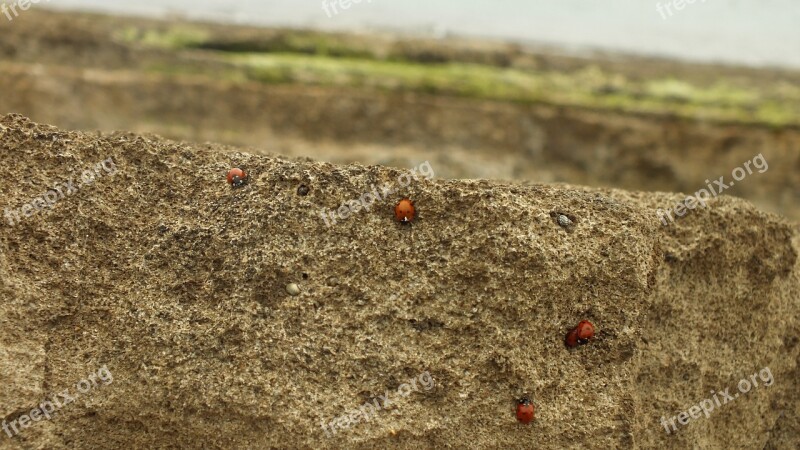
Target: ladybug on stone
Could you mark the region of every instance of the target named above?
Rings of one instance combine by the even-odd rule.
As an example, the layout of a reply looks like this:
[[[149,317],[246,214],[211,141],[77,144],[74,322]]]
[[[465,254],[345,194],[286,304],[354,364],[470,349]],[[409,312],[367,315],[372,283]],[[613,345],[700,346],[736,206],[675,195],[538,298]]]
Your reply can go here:
[[[241,187],[245,185],[248,179],[247,173],[243,170],[239,168],[232,168],[227,175],[227,182],[234,188]]]
[[[527,396],[523,396],[523,397],[517,400],[516,413],[517,420],[521,423],[526,424],[530,423],[534,418],[535,411],[535,407]]]
[[[413,202],[407,198],[403,198],[395,207],[395,218],[402,224],[410,224],[414,220],[416,212]]]
[[[588,343],[594,336],[595,330],[593,324],[587,320],[583,320],[574,328],[567,333],[565,340],[566,346],[571,348]]]

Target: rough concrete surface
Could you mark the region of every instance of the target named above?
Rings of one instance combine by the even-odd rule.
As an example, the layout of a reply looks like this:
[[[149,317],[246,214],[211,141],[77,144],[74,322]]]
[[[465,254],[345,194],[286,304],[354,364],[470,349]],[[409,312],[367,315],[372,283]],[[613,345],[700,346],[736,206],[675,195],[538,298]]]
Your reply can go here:
[[[0,433],[0,448],[759,448],[790,449],[800,445],[798,266],[798,226],[736,198],[721,196],[665,228],[653,210],[677,204],[684,196],[559,185],[528,185],[472,180],[418,179],[370,207],[329,225],[319,215],[386,183],[396,186],[407,170],[376,166],[340,165],[245,153],[215,145],[182,144],[152,136],[66,132],[12,114],[0,120],[0,207],[16,210],[74,176],[76,191],[13,225],[4,216],[0,231],[0,418],[10,423],[66,389],[75,395],[78,383],[105,366],[114,382],[97,381],[89,391],[11,437]],[[774,378],[668,435],[659,419],[676,415],[736,383],[767,367]],[[392,404],[327,436],[322,425],[387,394]],[[594,322],[598,334],[589,344],[570,350],[563,345],[564,334],[583,318]],[[513,400],[527,392],[536,406],[536,419],[527,426],[515,421]],[[414,201],[419,216],[410,227],[394,221],[393,205],[405,195]],[[229,168],[239,166],[252,174],[245,188],[233,189],[224,181]],[[403,397],[397,389],[415,378],[417,390]],[[79,182],[87,167],[96,174],[91,184]],[[431,389],[419,388],[426,371],[434,381]],[[562,229],[556,215],[569,216],[573,225]],[[299,296],[286,292],[290,283],[298,284]]]
[[[357,163],[408,167],[427,159],[437,168],[437,177],[552,182],[636,190],[697,192],[707,179],[716,180],[760,154],[768,161],[769,172],[755,173],[725,192],[751,201],[759,208],[800,222],[800,108],[800,71],[737,67],[618,55],[575,58],[497,42],[466,42],[448,39],[424,42],[404,36],[363,33],[347,35],[176,21],[166,21],[32,9],[4,30],[0,45],[0,112],[15,112],[67,130],[122,130],[156,134],[181,141],[212,142],[251,148],[255,154],[269,152],[340,164]],[[447,90],[411,90],[404,82],[394,86],[384,75],[363,77],[361,85],[330,85],[307,73],[294,79],[247,78],[248,69],[231,69],[228,58],[247,51],[265,57],[293,50],[304,54],[337,49],[365,58],[364,52],[403,61],[429,61],[434,68],[448,65],[445,61],[514,67],[523,74],[556,75],[562,88],[572,93],[595,85],[599,103],[627,91],[638,110],[601,107],[555,96],[534,102],[457,95]],[[794,114],[778,114],[787,124],[724,120],[704,108],[723,111],[748,97],[747,111],[799,111]],[[162,47],[145,45],[159,37],[191,41],[200,35],[204,44]],[[627,83],[668,86],[666,97]],[[334,80],[353,70],[343,60]],[[702,104],[706,106],[687,116],[676,112]],[[506,82],[491,82],[486,88],[503,87]],[[142,43],[130,36],[150,36]],[[732,97],[716,98],[720,92],[729,92]],[[452,83],[464,84],[464,74]],[[407,66],[393,67],[389,74]]]

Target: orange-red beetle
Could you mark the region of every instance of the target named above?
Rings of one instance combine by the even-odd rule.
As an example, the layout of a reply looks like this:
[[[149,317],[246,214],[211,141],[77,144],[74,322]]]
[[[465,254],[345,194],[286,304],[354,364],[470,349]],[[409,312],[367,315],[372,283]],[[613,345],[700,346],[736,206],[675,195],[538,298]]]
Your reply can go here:
[[[404,198],[395,206],[395,218],[400,222],[404,224],[409,223],[413,221],[415,217],[415,208],[413,203],[408,198]]]
[[[239,187],[245,184],[246,180],[247,180],[247,176],[246,172],[241,169],[237,168],[232,168],[228,173],[227,178],[227,182],[234,187]]]
[[[574,328],[567,333],[565,340],[565,344],[570,348],[575,347],[578,345],[586,344],[594,335],[594,327],[592,323],[586,320],[583,320]]]
[[[518,421],[524,424],[530,423],[534,418],[534,414],[535,410],[534,406],[531,402],[527,397],[523,397],[517,400],[516,415]]]
[[[594,327],[592,323],[583,319],[576,327],[577,335],[579,343],[585,343],[594,336]]]
[[[577,346],[579,344],[578,339],[578,334],[577,329],[572,329],[572,330],[568,332],[565,339],[565,343],[568,347],[572,348]]]

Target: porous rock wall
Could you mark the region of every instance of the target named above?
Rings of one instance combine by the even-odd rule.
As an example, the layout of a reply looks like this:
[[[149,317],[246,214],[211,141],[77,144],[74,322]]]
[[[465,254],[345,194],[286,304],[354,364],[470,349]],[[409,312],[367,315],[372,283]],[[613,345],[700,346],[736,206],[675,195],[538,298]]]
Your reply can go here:
[[[694,443],[705,448],[794,448],[798,445],[798,227],[735,198],[721,197],[665,227],[653,210],[675,204],[682,196],[556,185],[526,185],[473,180],[412,179],[404,188],[398,178],[407,171],[386,167],[345,166],[244,153],[214,145],[186,145],[152,136],[66,132],[12,114],[0,120],[0,197],[13,218],[3,217],[0,233],[0,417],[20,432],[0,434],[0,448],[568,448],[684,448]],[[760,386],[669,434],[658,421],[676,414],[766,367],[775,375],[771,386]],[[320,215],[387,182],[398,192],[334,222]],[[596,324],[595,339],[571,351],[562,341],[567,330],[583,318]],[[527,393],[536,407],[536,420],[525,426],[515,420],[513,399]],[[414,200],[418,216],[410,227],[394,221],[393,206],[404,195]],[[19,420],[66,390],[73,398],[46,418]],[[249,184],[234,190],[224,181],[227,170],[236,165],[250,172]],[[559,213],[571,219],[570,225],[558,225]],[[286,290],[293,282],[300,290],[296,296]]]

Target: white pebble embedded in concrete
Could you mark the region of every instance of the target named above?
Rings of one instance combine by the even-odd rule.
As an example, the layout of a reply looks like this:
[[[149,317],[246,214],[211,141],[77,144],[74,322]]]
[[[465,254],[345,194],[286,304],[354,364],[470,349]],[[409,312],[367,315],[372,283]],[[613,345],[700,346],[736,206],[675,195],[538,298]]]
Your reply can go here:
[[[300,290],[299,286],[295,283],[289,283],[291,284],[287,284],[286,289],[287,293],[293,296],[296,296],[300,294]]]
[[[566,216],[562,214],[559,214],[557,220],[559,225],[565,228],[571,226],[573,222]]]

